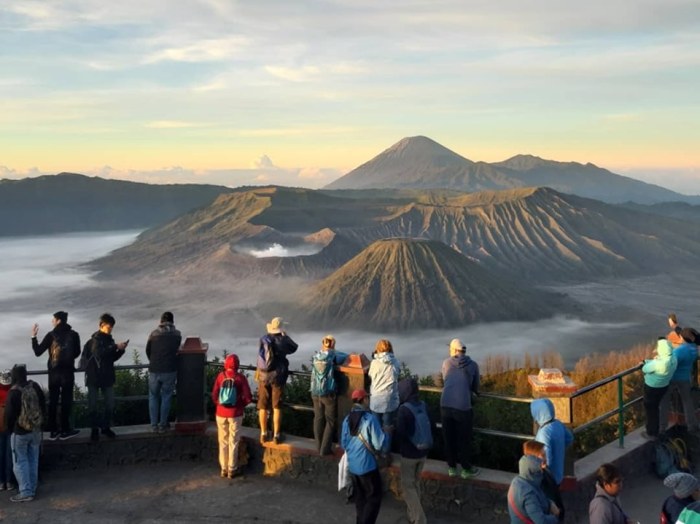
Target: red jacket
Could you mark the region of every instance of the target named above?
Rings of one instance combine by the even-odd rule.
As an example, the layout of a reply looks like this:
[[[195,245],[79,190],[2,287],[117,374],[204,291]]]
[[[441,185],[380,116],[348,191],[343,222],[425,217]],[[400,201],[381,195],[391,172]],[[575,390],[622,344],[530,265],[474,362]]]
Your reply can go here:
[[[239,362],[237,355],[232,354],[226,357],[224,365],[224,370],[217,376],[211,393],[213,402],[216,406],[216,416],[229,418],[242,416],[246,405],[252,402],[252,397],[249,385],[247,379],[243,374],[238,372]],[[237,389],[237,401],[234,407],[223,406],[218,404],[219,391],[225,378],[234,378],[234,382]]]

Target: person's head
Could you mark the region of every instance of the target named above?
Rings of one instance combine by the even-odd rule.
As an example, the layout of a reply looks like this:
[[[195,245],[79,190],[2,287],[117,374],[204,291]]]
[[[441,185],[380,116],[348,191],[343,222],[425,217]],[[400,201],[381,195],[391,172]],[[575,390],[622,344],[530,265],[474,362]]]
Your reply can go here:
[[[604,463],[596,470],[596,476],[598,483],[605,491],[609,496],[617,496],[621,491],[623,482],[623,478],[616,466],[609,463]]]
[[[367,392],[363,389],[357,389],[352,392],[351,398],[353,402],[357,404],[363,405],[367,405],[369,401],[369,396]]]
[[[449,348],[449,352],[450,356],[457,356],[466,353],[466,347],[459,339],[455,338],[450,343]]]
[[[671,328],[675,328],[676,327],[678,323],[676,314],[674,313],[670,313],[668,316],[668,323]]]
[[[698,342],[695,331],[691,328],[686,327],[681,329],[679,334],[686,343],[695,344]]]
[[[673,347],[668,340],[664,338],[662,339],[660,338],[657,342],[656,349],[656,353],[659,357],[666,358],[670,357],[673,351]]]
[[[11,370],[11,385],[24,385],[27,381],[27,372],[26,365],[22,364],[16,364]]]
[[[696,500],[700,499],[700,482],[696,477],[688,473],[681,472],[668,475],[663,481],[665,486],[673,490],[675,498],[684,499],[691,496]]]
[[[543,443],[533,440],[528,440],[523,443],[523,455],[528,455],[535,456],[541,459],[544,465],[546,465],[546,459],[545,446]]]
[[[266,326],[268,334],[281,334],[283,331],[284,322],[282,318],[278,317],[274,317]]]
[[[104,333],[109,334],[111,333],[114,326],[116,322],[113,316],[109,313],[103,313],[99,319],[99,330]]]
[[[393,353],[393,347],[390,341],[386,339],[380,339],[376,344],[375,349],[375,353]]]
[[[7,369],[1,372],[0,373],[0,385],[7,386],[11,385],[12,381],[11,369]]]
[[[162,323],[174,323],[174,316],[172,312],[168,311],[162,313],[160,321]]]
[[[332,335],[326,335],[322,340],[322,348],[325,350],[334,349],[335,347],[336,340],[335,339]]]
[[[234,373],[238,371],[239,367],[239,357],[235,354],[230,354],[226,356],[224,363],[224,370],[230,370]]]
[[[53,326],[55,327],[61,324],[66,324],[68,319],[68,313],[64,311],[58,311],[53,314],[52,321]]]

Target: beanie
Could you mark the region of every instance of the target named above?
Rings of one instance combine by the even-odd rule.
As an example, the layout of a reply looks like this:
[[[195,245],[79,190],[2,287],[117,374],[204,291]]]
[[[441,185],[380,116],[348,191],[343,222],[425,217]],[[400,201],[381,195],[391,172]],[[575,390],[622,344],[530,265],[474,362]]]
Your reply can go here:
[[[690,474],[681,472],[668,475],[664,480],[664,485],[669,488],[673,489],[674,494],[677,498],[682,499],[690,496],[692,493],[700,488],[700,483],[697,478]]]

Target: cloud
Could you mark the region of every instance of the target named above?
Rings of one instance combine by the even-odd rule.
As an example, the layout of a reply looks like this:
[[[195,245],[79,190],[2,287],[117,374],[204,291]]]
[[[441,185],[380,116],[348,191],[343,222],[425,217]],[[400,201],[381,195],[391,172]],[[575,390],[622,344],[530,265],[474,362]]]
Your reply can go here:
[[[183,46],[175,47],[165,47],[149,54],[143,60],[143,64],[150,64],[164,61],[196,62],[225,61],[242,54],[246,47],[248,41],[247,38],[236,36],[226,38],[198,40]]]
[[[258,158],[252,162],[252,168],[257,169],[278,169],[273,163],[271,159],[267,155],[263,155]]]
[[[315,66],[306,66],[294,68],[282,66],[265,66],[265,70],[271,75],[278,78],[294,82],[304,82],[312,80],[318,77],[321,72],[319,68]]]
[[[144,127],[154,129],[175,129],[188,128],[205,127],[207,124],[191,122],[179,121],[174,121],[165,120],[161,121],[154,121],[144,124]]]

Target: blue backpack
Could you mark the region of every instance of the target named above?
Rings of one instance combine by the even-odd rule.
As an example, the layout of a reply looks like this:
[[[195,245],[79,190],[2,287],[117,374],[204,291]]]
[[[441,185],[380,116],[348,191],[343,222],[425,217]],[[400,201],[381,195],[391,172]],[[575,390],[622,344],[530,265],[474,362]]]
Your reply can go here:
[[[218,399],[218,403],[223,406],[230,407],[235,407],[237,400],[237,390],[234,378],[226,377],[222,382],[220,387]]]
[[[274,358],[274,354],[272,345],[273,341],[269,335],[265,335],[260,340],[256,366],[257,370],[265,372],[274,370],[273,362]]]
[[[427,450],[433,447],[433,439],[430,421],[427,412],[426,406],[424,402],[420,401],[419,403],[404,402],[403,406],[410,410],[414,417],[414,430],[413,435],[409,439],[414,446],[419,450]]]
[[[312,374],[310,386],[310,391],[312,396],[327,396],[336,392],[336,384],[334,372],[335,355],[333,351],[319,351],[312,357]]]

